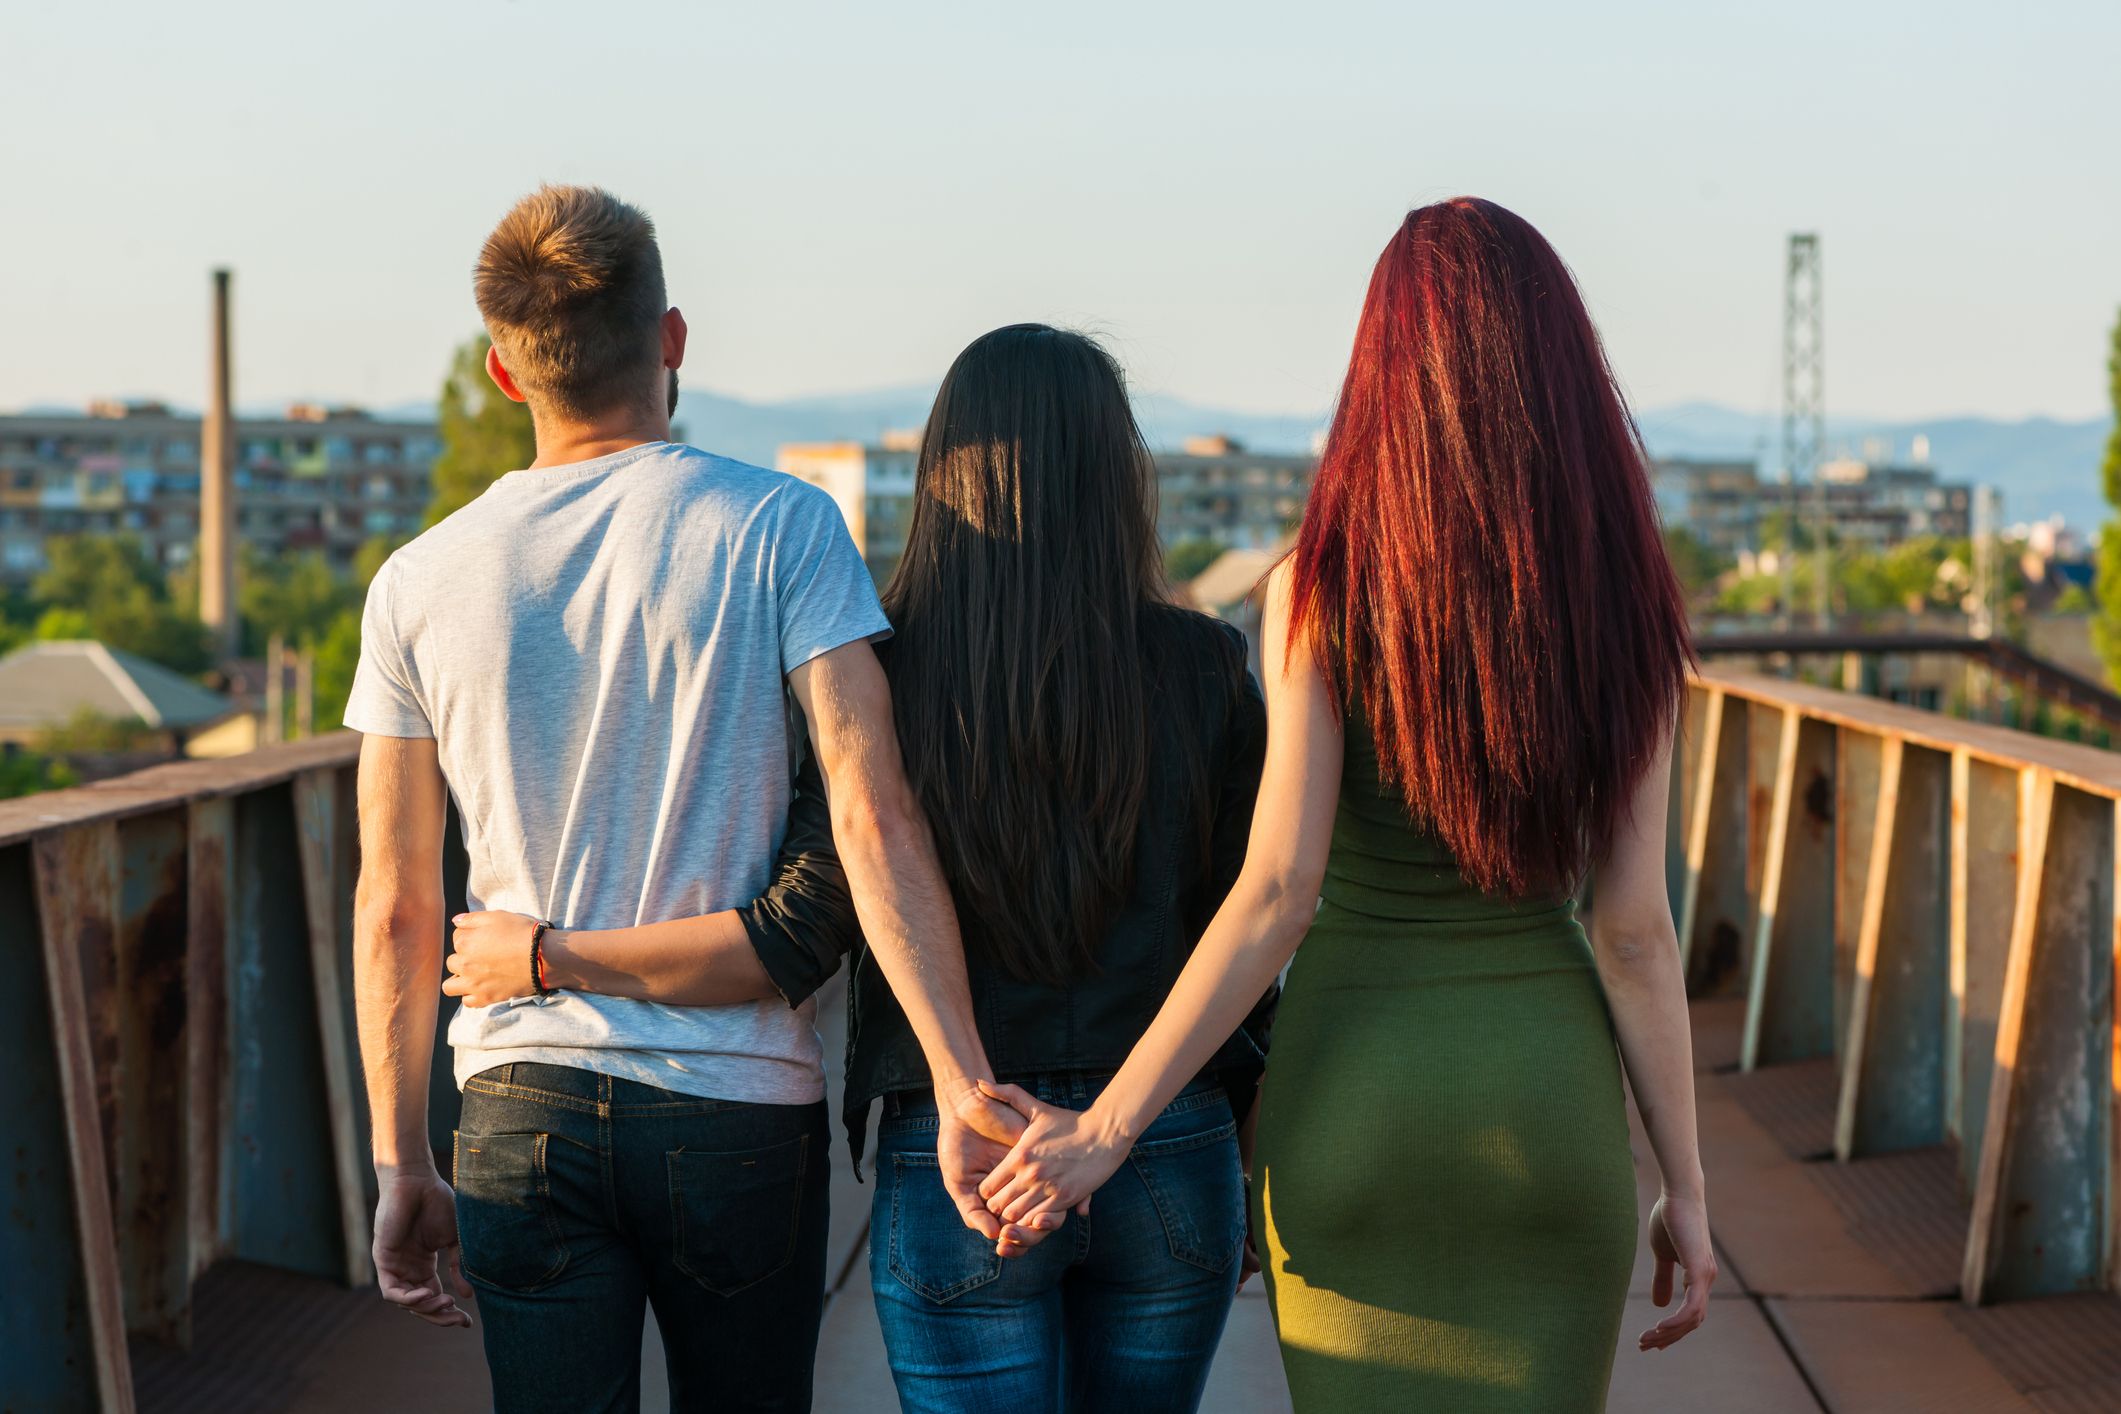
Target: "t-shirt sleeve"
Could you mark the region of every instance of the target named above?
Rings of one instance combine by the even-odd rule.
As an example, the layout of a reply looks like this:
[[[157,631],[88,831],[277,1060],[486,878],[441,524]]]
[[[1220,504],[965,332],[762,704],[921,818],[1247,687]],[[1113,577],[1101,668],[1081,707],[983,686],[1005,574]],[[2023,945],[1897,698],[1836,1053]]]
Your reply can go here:
[[[818,489],[800,483],[789,499],[775,556],[774,590],[777,597],[783,673],[788,673],[824,653],[854,641],[884,637],[891,631],[867,568],[856,549],[835,503]]]
[[[371,584],[363,612],[359,661],[343,718],[344,726],[368,735],[405,738],[432,738],[435,734],[428,711],[421,698],[405,645],[397,632],[394,612],[395,574],[388,563]]]

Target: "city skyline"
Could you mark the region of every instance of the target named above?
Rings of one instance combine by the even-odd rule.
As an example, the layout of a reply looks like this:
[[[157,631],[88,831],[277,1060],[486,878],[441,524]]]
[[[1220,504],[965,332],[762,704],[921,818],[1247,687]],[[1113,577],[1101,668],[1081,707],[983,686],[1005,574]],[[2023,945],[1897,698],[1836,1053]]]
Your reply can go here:
[[[1991,34],[1969,8],[1800,5],[1710,21],[1674,3],[1585,15],[1545,2],[1499,16],[1420,16],[1377,5],[1219,6],[1212,22],[1159,7],[1077,6],[1067,23],[950,4],[892,17],[845,5],[709,12],[652,3],[594,22],[547,0],[368,8],[358,28],[222,0],[182,14],[123,5],[121,22],[52,6],[13,21],[16,74],[0,96],[0,159],[20,190],[68,191],[66,207],[14,225],[0,279],[0,325],[36,332],[0,346],[0,407],[73,406],[115,395],[195,403],[203,389],[207,269],[235,267],[238,400],[268,406],[310,396],[383,407],[431,400],[453,346],[477,330],[467,271],[479,241],[511,200],[541,179],[600,181],[659,219],[673,296],[695,328],[686,383],[761,403],[929,382],[980,331],[1018,318],[1044,318],[1105,336],[1139,388],[1218,406],[1302,416],[1330,405],[1370,264],[1406,206],[1467,190],[1499,200],[1538,223],[1576,268],[1630,398],[1644,408],[1701,400],[1762,412],[1778,402],[1782,242],[1796,228],[1824,239],[1829,411],[1868,418],[2094,416],[2103,411],[2106,332],[2121,302],[2121,185],[2092,179],[2107,116],[2102,58],[2121,44],[2121,11],[2088,3],[2051,3]],[[94,54],[99,87],[128,101],[86,104],[66,54]],[[203,25],[228,41],[163,61]]]

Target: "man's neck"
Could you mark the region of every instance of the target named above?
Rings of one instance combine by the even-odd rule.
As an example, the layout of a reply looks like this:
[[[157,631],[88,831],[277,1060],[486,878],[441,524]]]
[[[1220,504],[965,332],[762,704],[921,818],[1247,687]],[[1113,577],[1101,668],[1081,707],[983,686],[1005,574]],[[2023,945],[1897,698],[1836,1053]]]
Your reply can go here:
[[[652,418],[636,412],[585,421],[562,421],[555,418],[539,419],[536,428],[536,458],[531,464],[532,470],[590,461],[648,443],[668,440],[671,431],[668,417]]]

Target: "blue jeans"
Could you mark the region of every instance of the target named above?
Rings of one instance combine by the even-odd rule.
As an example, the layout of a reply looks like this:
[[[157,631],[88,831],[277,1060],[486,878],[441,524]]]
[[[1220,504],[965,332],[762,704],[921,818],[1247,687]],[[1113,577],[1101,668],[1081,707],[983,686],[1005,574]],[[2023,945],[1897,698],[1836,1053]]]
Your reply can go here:
[[[906,1414],[1122,1414],[1195,1410],[1235,1293],[1245,1232],[1244,1193],[1231,1106],[1220,1085],[1197,1081],[1151,1124],[1123,1167],[1095,1194],[1089,1217],[1076,1216],[1024,1256],[1005,1260],[964,1224],[940,1184],[933,1099],[908,1093],[888,1098],[880,1127],[871,1236],[871,1282],[899,1398]],[[1104,1078],[1062,1074],[1019,1082],[1047,1103],[1082,1110],[1103,1087]]]
[[[518,1063],[490,1068],[466,1081],[453,1177],[464,1271],[478,1292],[478,1311],[499,1414],[629,1414],[638,1409],[644,1304],[652,1303],[663,1339],[673,1411],[807,1411],[825,1284],[829,1139],[825,1106],[751,1104],[684,1095],[571,1067]]]

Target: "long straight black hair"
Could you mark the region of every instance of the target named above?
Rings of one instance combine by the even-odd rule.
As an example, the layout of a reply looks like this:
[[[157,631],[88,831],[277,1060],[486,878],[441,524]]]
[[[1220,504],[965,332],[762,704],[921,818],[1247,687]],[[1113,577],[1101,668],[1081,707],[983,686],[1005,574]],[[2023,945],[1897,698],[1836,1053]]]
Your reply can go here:
[[[1151,709],[1158,610],[1166,596],[1157,538],[1154,470],[1114,360],[1091,338],[1041,325],[1020,323],[986,334],[964,349],[943,381],[923,434],[906,553],[882,596],[895,631],[890,680],[907,773],[931,822],[968,945],[1022,980],[1058,984],[1085,971],[1130,888],[1151,752]]]

